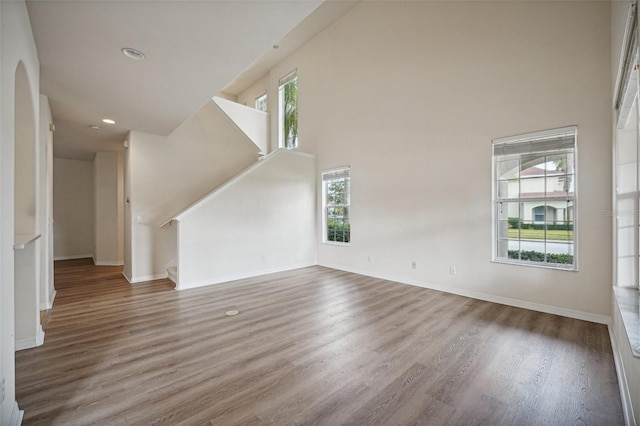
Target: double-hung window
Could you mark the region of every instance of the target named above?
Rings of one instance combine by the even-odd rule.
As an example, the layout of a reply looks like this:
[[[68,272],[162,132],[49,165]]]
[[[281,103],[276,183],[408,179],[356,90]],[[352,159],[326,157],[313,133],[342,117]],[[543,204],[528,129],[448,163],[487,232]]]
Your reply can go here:
[[[279,81],[279,147],[289,149],[298,147],[298,98],[297,71],[294,70]]]
[[[323,243],[347,244],[350,242],[350,219],[349,215],[350,205],[350,170],[347,166],[340,168],[322,172],[323,190]]]
[[[576,145],[577,127],[562,128],[493,140],[494,212],[494,261],[573,270],[577,270],[576,253]]]

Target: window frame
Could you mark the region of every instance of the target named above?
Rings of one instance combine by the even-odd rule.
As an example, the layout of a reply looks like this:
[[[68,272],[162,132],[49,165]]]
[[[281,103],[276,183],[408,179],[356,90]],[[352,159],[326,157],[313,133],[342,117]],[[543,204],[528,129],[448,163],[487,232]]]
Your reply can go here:
[[[267,97],[267,90],[260,95],[255,98],[254,104],[254,108],[259,111],[266,112],[267,112],[268,107],[267,102],[268,98]],[[262,99],[264,99],[264,110],[258,108],[258,106]]]
[[[507,264],[576,272],[578,268],[579,255],[578,249],[578,126],[569,126],[559,128],[494,139],[492,144],[492,262]],[[572,204],[573,214],[571,221],[573,225],[572,233],[573,241],[573,264],[552,263],[545,260],[540,262],[531,260],[513,259],[498,256],[500,248],[499,241],[506,239],[500,237],[500,208],[503,203],[521,203],[533,203],[537,206],[544,205],[545,223],[550,223],[546,218],[548,202],[565,201]],[[519,160],[525,156],[551,156],[570,153],[573,157],[573,196],[568,190],[566,196],[546,196],[547,189],[546,174],[544,186],[545,190],[543,196],[522,197],[522,193],[518,193],[518,197],[500,197],[499,192],[500,179],[497,165],[500,160],[517,159]],[[496,153],[497,147],[519,144],[530,143],[530,151],[526,152],[507,154]],[[550,143],[555,139],[574,138],[572,147],[546,149],[535,145],[541,145],[545,142]],[[545,256],[547,252],[546,246],[549,241],[546,234],[548,230],[545,226],[544,234]],[[517,240],[521,242],[524,238],[520,235]],[[522,180],[520,175],[518,181],[520,186]],[[518,219],[522,220],[522,213]],[[510,240],[508,235],[506,241]]]
[[[286,147],[286,139],[284,134],[285,122],[285,114],[284,107],[285,109],[284,95],[285,87],[292,82],[295,81],[297,86],[298,78],[297,69],[294,69],[279,80],[278,91],[278,144],[279,148],[290,149],[296,149],[299,145],[299,137],[297,131],[292,146]],[[296,93],[296,121],[298,118],[298,114],[299,98],[298,93]]]
[[[321,171],[322,197],[322,243],[325,244],[341,246],[349,246],[351,242],[351,229],[350,200],[351,196],[350,171],[350,166],[343,166]],[[329,240],[328,233],[329,228],[328,225],[328,207],[341,207],[346,208],[349,213],[347,216],[347,223],[349,226],[349,241],[347,242]],[[339,179],[344,179],[345,177],[350,181],[346,186],[347,188],[345,197],[347,202],[348,203],[331,206],[327,206],[327,196],[329,183]],[[346,176],[334,179],[330,179],[325,176],[344,174],[346,171]]]

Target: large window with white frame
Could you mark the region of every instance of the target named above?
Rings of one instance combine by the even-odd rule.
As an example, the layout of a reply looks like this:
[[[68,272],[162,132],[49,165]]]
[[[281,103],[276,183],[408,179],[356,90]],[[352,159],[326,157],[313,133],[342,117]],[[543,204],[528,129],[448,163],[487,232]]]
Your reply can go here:
[[[297,71],[295,70],[279,80],[279,146],[282,148],[292,149],[298,147],[298,86]]]
[[[638,12],[636,3],[630,3],[621,62],[616,84],[615,97],[614,177],[614,207],[606,212],[614,221],[614,284],[619,287],[640,287],[640,124],[639,96],[640,43],[638,35]]]
[[[576,164],[576,149],[577,127],[561,128],[493,140],[494,246],[494,261],[572,270],[577,270],[576,236],[576,185],[577,181]]]
[[[350,240],[350,232],[351,228],[350,223],[350,167],[342,167],[335,169],[329,170],[322,172],[323,198],[323,242],[344,245],[349,244]]]

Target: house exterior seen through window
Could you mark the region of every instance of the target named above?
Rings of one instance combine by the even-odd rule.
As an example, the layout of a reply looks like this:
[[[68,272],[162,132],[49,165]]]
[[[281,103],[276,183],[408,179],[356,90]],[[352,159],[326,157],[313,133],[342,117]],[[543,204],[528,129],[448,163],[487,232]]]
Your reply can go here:
[[[280,80],[279,91],[279,146],[282,148],[292,149],[298,147],[298,84],[296,70],[289,74]]]
[[[322,173],[323,190],[323,243],[347,244],[350,242],[350,218],[349,214],[350,206],[350,170],[347,166],[342,168],[326,171]]]
[[[495,235],[494,261],[523,264],[573,270],[577,270],[576,253],[576,126],[493,140],[494,199]]]

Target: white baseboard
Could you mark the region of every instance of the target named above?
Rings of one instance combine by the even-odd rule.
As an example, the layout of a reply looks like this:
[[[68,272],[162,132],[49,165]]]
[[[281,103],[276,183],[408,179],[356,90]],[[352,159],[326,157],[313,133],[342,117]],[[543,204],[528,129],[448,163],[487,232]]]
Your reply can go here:
[[[68,260],[81,259],[89,258],[93,259],[93,254],[78,254],[80,255],[76,255],[56,256],[54,257],[54,261],[64,260]]]
[[[94,264],[97,266],[123,266],[125,262],[121,261],[96,261],[94,258]]]
[[[44,344],[45,334],[41,324],[38,324],[38,328],[36,338],[36,346],[40,346]]]
[[[131,284],[132,282],[130,277],[126,274],[124,270],[123,270],[122,274],[127,281]]]
[[[614,330],[611,324],[609,324],[608,329],[610,338],[619,387],[625,421],[625,425],[630,426],[637,426],[635,419],[634,412],[625,372],[624,364],[622,360],[618,343]]]
[[[144,276],[137,277],[130,279],[125,275],[125,278],[132,284],[149,281],[168,278],[167,277],[167,272],[159,274]]]
[[[24,411],[19,409],[19,407],[17,401],[14,401],[14,403],[10,419],[8,425],[11,426],[20,426],[22,423],[23,418],[24,414]]]
[[[44,343],[45,334],[40,324],[39,323],[37,331],[36,336],[27,338],[26,339],[16,340],[15,345],[15,350],[18,351],[32,348],[40,346]]]
[[[611,320],[609,316],[595,314],[537,303],[477,292],[475,291],[430,283],[408,278],[395,276],[371,271],[331,264],[319,264],[325,267],[396,282],[435,290],[480,300],[547,313],[603,324],[609,324]]]
[[[34,337],[28,338],[26,339],[16,340],[15,345],[15,351],[18,351],[32,348],[37,347],[36,342],[37,344],[37,339],[34,335]]]
[[[53,289],[49,295],[48,300],[40,304],[40,310],[48,310],[52,308],[55,297],[57,293],[55,289]]]
[[[187,283],[182,283],[176,287],[179,290],[183,290],[196,288],[210,285],[214,285],[249,278],[265,275],[273,273],[283,272],[308,267],[317,265],[314,261],[309,263],[305,263],[281,267],[267,269],[246,273],[225,276],[217,278],[199,281],[195,281]]]

